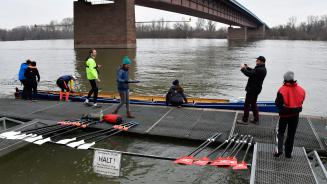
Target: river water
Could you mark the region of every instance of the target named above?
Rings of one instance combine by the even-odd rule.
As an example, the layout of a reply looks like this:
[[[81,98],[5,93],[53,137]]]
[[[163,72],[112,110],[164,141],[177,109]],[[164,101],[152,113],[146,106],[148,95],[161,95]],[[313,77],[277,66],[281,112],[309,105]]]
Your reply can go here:
[[[263,54],[267,59],[266,65],[268,72],[259,100],[274,100],[278,89],[282,84],[284,73],[289,70],[293,70],[298,81],[306,90],[307,96],[304,106],[304,114],[327,116],[327,109],[325,105],[327,97],[327,42],[307,41],[279,41],[267,40],[243,43],[230,43],[226,40],[202,39],[138,39],[137,44],[137,49],[115,49],[109,50],[99,49],[96,61],[103,66],[100,70],[100,87],[102,91],[116,91],[115,74],[123,56],[127,55],[134,59],[129,77],[143,82],[131,86],[131,93],[146,95],[164,95],[174,79],[180,80],[188,96],[231,99],[244,96],[247,78],[240,72],[240,64],[245,63],[254,67],[256,57]],[[0,159],[0,183],[127,183],[215,183],[219,181],[223,183],[245,183],[249,173],[235,173],[229,170],[212,170],[212,168],[184,167],[174,165],[170,162],[123,156],[122,178],[108,178],[97,175],[92,172],[92,151],[79,152],[75,150],[48,144],[40,147],[31,145],[21,149]],[[84,59],[89,51],[84,49],[78,50],[73,50],[73,40],[46,40],[44,41],[28,41],[0,42],[1,67],[0,78],[0,97],[13,97],[14,87],[21,87],[17,79],[17,75],[20,64],[29,58],[36,61],[41,77],[39,89],[58,90],[55,84],[56,79],[61,75],[74,74],[78,77],[77,89],[81,91],[88,91],[89,85],[85,75]],[[169,141],[135,138],[118,137],[112,140],[108,148],[117,150],[156,154],[160,153],[163,156],[177,156],[192,149],[193,144],[173,141]]]

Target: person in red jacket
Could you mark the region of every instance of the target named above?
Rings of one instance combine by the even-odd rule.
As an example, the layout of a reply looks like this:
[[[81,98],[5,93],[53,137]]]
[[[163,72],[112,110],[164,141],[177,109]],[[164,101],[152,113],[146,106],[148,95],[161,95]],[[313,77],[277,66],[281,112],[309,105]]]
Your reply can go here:
[[[287,135],[285,143],[285,158],[291,158],[292,154],[294,139],[299,119],[299,114],[302,110],[302,106],[305,99],[305,91],[294,79],[294,72],[289,71],[284,74],[284,83],[282,87],[278,91],[275,103],[279,111],[280,118],[276,128],[277,134],[276,140],[277,144],[276,151],[274,152],[274,156],[277,157],[281,156],[283,154],[284,138],[284,134],[287,128]]]

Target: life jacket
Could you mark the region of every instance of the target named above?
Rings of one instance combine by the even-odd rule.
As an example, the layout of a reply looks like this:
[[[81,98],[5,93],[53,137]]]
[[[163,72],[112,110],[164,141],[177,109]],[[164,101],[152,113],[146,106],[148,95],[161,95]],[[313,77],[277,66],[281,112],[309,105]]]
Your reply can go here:
[[[283,96],[284,106],[286,108],[302,108],[303,103],[305,98],[305,90],[300,86],[296,83],[290,84],[292,83],[285,83],[279,90],[278,92]]]

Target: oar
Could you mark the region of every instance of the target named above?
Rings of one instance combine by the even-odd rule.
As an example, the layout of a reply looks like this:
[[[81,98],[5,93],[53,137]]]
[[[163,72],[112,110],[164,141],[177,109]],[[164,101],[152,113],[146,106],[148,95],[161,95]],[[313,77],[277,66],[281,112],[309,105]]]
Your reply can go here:
[[[225,159],[228,161],[228,166],[233,166],[237,165],[237,156],[239,152],[240,152],[247,143],[249,139],[249,137],[252,142],[252,138],[254,138],[249,135],[246,140],[243,141],[240,145],[236,152],[230,155],[231,156]]]
[[[224,155],[225,155],[232,144],[235,143],[232,147],[231,149],[235,149],[233,148],[237,146],[235,145],[239,145],[235,142],[237,142],[244,137],[241,134],[239,138],[235,137],[235,138],[231,140],[224,150],[215,160],[210,163],[210,165],[217,166],[218,163],[219,165],[219,162],[223,159]]]
[[[136,124],[133,124],[129,126],[128,126],[127,130],[125,129],[121,129],[108,135],[106,135],[100,138],[95,140],[91,143],[86,143],[77,147],[77,149],[82,149],[86,150],[90,148],[91,146],[95,145],[96,142],[99,142],[115,135],[123,131],[128,131],[128,129],[129,129],[137,125],[138,125],[138,123],[134,123]]]
[[[175,160],[174,163],[186,165],[191,165],[195,159],[194,157],[198,154],[210,144],[216,140],[221,134],[222,133],[215,133],[214,135],[209,138],[199,146],[196,149],[186,156],[183,156]]]
[[[114,128],[113,129],[109,129],[106,131],[101,132],[100,134],[96,134],[83,140],[78,141],[69,143],[70,144],[65,144],[68,146],[74,148],[83,144],[85,144],[86,139],[87,140],[91,140],[92,139],[106,134],[109,133],[114,132],[119,130]],[[132,125],[128,125],[126,126],[130,126]]]
[[[44,138],[46,139],[39,140],[33,143],[36,144],[41,145],[47,142],[53,141],[50,139],[54,139],[54,138],[65,134],[76,130],[81,128],[85,128],[89,126],[97,123],[99,121],[94,121],[90,123],[88,123],[82,124],[82,125],[71,129],[60,133],[50,137]],[[81,126],[84,125],[86,126]]]
[[[34,130],[36,130],[50,127],[57,126],[59,125],[57,124],[53,125],[49,125],[35,128],[27,130],[17,131],[13,131],[5,132],[1,134],[0,133],[0,138],[11,139],[16,139],[16,137],[21,137],[21,135],[26,135],[26,133],[31,132]]]
[[[252,140],[253,142],[253,138],[252,136],[251,141],[248,142],[248,145],[244,156],[243,157],[242,161],[233,167],[233,170],[244,170],[248,169],[247,163],[245,161],[247,154],[250,148],[253,143]]]
[[[215,165],[218,166],[230,166],[230,162],[232,157],[233,157],[234,152],[238,150],[239,147],[243,144],[244,144],[244,141],[246,141],[248,136],[246,134],[242,139],[237,142],[236,145],[226,157],[222,157],[219,161],[218,163],[217,161]]]
[[[44,135],[40,135],[36,137],[33,137],[24,139],[25,141],[30,142],[31,142],[31,143],[36,141],[39,140],[43,139],[45,135],[46,136],[47,136],[57,132],[63,131],[67,129],[73,128],[75,126],[68,125],[70,126],[57,128],[55,130],[47,131]]]
[[[36,128],[22,131],[17,134],[18,133],[14,133],[6,137],[8,139],[16,140],[23,139],[31,137],[35,137],[38,135],[36,134],[41,134],[57,129],[62,128],[61,122],[58,122],[58,123],[54,125],[50,125]]]
[[[231,140],[236,138],[238,134],[235,134],[235,135],[226,140],[221,144],[218,146],[208,154],[204,157],[203,157],[200,159],[194,162],[193,164],[197,165],[202,166],[206,165],[212,161],[208,158],[220,149],[223,145],[228,144]]]
[[[66,144],[70,142],[74,141],[81,138],[96,134],[110,130],[114,129],[115,126],[109,129],[106,129],[93,132],[81,135],[76,137],[65,139],[60,140],[55,143],[59,144]],[[121,124],[125,126],[126,126],[130,124],[131,123],[124,123],[126,124]]]

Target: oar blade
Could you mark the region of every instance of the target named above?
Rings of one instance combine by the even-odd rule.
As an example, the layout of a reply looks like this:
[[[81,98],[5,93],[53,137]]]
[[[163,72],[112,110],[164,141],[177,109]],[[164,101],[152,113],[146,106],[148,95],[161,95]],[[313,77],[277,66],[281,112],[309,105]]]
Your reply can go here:
[[[195,159],[193,156],[185,156],[180,158],[179,158],[174,161],[174,163],[180,164],[183,165],[192,165]]]
[[[238,164],[233,167],[233,170],[247,170],[248,168],[247,163],[243,161],[242,162]]]
[[[207,157],[202,157],[202,158],[196,161],[195,160],[193,164],[195,165],[202,166],[208,165],[206,164],[210,163],[211,160]]]
[[[1,134],[0,133],[0,138],[7,139],[12,139],[12,137],[14,137],[20,134],[22,132],[16,132],[13,131],[9,132],[5,132]]]
[[[238,163],[237,162],[237,158],[235,157],[231,158],[230,157],[229,164],[232,168],[233,167],[237,165]]]
[[[91,142],[93,143],[88,143],[78,146],[77,149],[87,150],[88,149],[92,146],[95,145],[95,142]]]
[[[31,137],[24,139],[26,141],[32,143],[38,140],[43,139],[43,137],[42,136],[38,136],[36,137]]]
[[[50,142],[51,140],[49,137],[48,138],[40,140],[33,142],[34,144],[41,145],[47,142]]]
[[[78,141],[67,144],[66,145],[72,148],[74,148],[83,144],[85,144],[85,141],[83,140],[79,141]]]
[[[60,144],[67,144],[68,143],[76,140],[76,138],[72,138],[70,139],[64,139],[57,142],[55,143]]]

